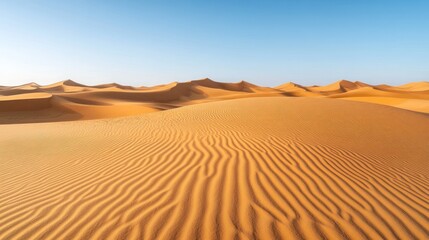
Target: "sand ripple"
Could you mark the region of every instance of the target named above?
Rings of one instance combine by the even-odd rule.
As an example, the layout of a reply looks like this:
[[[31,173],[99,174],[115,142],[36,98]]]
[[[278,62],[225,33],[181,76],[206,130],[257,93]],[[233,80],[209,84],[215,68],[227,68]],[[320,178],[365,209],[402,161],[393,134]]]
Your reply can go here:
[[[429,177],[426,173],[428,153],[425,133],[429,132],[428,116],[381,106],[330,99],[316,99],[300,100],[281,98],[258,98],[204,104],[136,117],[93,121],[0,126],[1,137],[0,142],[0,239],[429,239]],[[382,123],[390,132],[356,120],[359,114],[375,114],[391,114],[372,121],[375,126],[392,116],[406,116],[411,130],[400,129],[403,123],[394,120]],[[307,122],[319,113],[308,106],[316,106],[319,110],[336,112],[330,121],[321,118],[319,123]],[[410,139],[399,146],[389,145],[383,149],[376,146],[377,139]],[[368,128],[374,131],[363,137]],[[326,133],[330,126],[335,130]]]

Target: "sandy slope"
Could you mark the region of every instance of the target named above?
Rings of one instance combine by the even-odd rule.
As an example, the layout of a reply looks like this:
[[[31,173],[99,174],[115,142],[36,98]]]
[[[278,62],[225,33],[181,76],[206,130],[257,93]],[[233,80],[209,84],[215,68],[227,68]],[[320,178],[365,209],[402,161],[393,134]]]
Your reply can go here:
[[[335,99],[268,97],[231,100],[200,104],[139,116],[111,119],[33,124],[0,125],[0,239],[429,239],[429,116],[386,106]]]

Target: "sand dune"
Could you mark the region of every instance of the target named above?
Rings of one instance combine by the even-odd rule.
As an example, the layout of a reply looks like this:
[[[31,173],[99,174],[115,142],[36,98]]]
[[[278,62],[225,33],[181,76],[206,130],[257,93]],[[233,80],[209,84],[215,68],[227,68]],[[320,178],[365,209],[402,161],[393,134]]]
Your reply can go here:
[[[400,88],[388,87],[363,87],[357,89],[337,94],[333,94],[328,97],[335,98],[340,98],[350,100],[366,102],[381,104],[405,109],[414,111],[419,112],[429,113],[429,92],[420,91],[404,90]]]
[[[429,213],[429,119],[427,115],[380,105],[334,99],[316,98],[258,97],[199,104],[151,114],[113,119],[33,124],[0,125],[0,239],[428,239]]]
[[[12,95],[7,95],[0,98],[0,124],[34,123],[41,122],[46,122],[65,121],[82,119],[82,115],[76,112],[74,112],[57,104],[55,98],[52,94],[37,92],[33,93],[27,93]]]
[[[304,86],[294,83],[287,83],[274,88],[258,86],[247,82],[222,83],[207,79],[148,87],[131,87],[114,83],[90,86],[68,80],[45,86],[34,83],[10,87],[0,86],[0,125],[0,150],[0,239],[428,239],[429,213],[429,157],[429,117],[429,98],[429,82],[417,82],[398,86],[374,85],[344,80],[325,86]],[[75,120],[101,119],[89,121]]]
[[[423,81],[421,82],[417,82],[409,83],[402,85],[397,88],[402,89],[409,91],[429,91],[429,82],[425,82]]]
[[[307,97],[340,98],[349,100],[373,103],[391,106],[418,112],[429,113],[429,82],[416,82],[395,87],[386,85],[371,85],[360,82],[354,82],[343,80],[324,86],[304,86],[294,83],[287,83],[274,88],[259,86],[243,81],[236,83],[220,83],[207,78],[185,82],[174,82],[169,84],[150,87],[137,87],[125,86],[114,83],[89,86],[77,83],[71,80],[64,81],[45,86],[34,83],[11,87],[0,87],[0,124],[65,121],[70,120],[79,120],[106,118],[135,115],[166,110],[195,104],[241,98],[284,96],[285,97]],[[39,97],[42,93],[48,96],[42,101]]]
[[[357,89],[361,87],[366,87],[370,85],[358,82],[353,82],[345,80],[341,80],[334,83],[330,84],[326,86],[316,86],[306,88],[313,92],[315,92],[326,95],[325,94],[329,95],[329,94],[345,92],[352,90]]]

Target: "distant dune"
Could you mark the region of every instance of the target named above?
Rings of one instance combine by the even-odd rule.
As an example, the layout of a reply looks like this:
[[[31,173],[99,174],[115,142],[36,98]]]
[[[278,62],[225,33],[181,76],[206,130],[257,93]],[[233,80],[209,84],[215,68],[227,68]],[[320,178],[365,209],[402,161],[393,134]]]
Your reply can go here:
[[[46,86],[40,86],[34,83],[13,87],[0,87],[0,153],[0,239],[240,239],[429,239],[429,90],[427,82],[413,83],[395,87],[384,85],[373,86],[358,82],[341,81],[325,86],[303,86],[290,82],[274,88],[257,86],[247,82],[223,83],[203,79],[181,83],[173,83],[152,87],[133,87],[114,84],[86,86],[69,80]]]
[[[19,86],[9,87],[0,87],[0,123],[23,123],[64,121],[69,120],[106,118],[133,115],[160,111],[200,103],[240,98],[281,96],[290,97],[317,97],[338,98],[386,105],[429,114],[429,82],[417,82],[395,87],[384,85],[374,86],[360,82],[353,82],[342,80],[326,86],[312,86],[308,87],[293,83],[287,83],[274,88],[258,86],[244,81],[236,83],[222,83],[207,79],[202,79],[178,83],[178,82],[152,87],[137,87],[125,86],[114,83],[91,86],[84,85],[68,80],[45,86],[41,86],[35,83],[31,83]],[[43,94],[44,100],[40,99]]]

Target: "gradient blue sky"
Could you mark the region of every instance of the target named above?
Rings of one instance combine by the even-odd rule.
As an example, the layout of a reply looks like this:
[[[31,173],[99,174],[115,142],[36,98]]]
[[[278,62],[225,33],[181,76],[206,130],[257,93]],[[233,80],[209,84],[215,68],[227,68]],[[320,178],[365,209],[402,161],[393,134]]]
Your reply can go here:
[[[69,79],[86,84],[113,82],[132,85],[150,85],[208,77],[225,82],[244,80],[262,85],[273,86],[289,81],[305,84],[325,84],[341,79],[359,80],[364,82],[398,84],[413,81],[429,80],[429,0],[365,0],[359,1],[341,0],[229,1],[40,1],[0,0],[0,85],[16,85],[33,81],[43,84]]]

